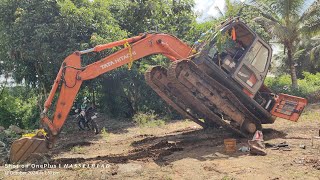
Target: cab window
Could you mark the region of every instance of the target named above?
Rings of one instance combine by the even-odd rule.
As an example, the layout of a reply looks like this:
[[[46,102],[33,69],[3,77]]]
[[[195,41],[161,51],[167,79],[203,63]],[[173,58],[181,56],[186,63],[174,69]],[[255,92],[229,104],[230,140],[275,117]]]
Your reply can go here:
[[[253,47],[251,51],[249,52],[248,57],[249,61],[253,67],[254,66],[259,72],[264,72],[266,68],[267,60],[268,60],[269,50],[263,45],[259,42],[257,42]]]

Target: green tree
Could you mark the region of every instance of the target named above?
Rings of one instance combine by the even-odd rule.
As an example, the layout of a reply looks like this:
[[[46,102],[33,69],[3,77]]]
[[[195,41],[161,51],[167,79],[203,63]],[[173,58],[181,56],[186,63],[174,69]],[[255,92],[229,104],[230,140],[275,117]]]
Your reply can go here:
[[[320,71],[320,41],[315,39],[316,38],[303,37],[300,41],[296,46],[296,50],[292,56],[293,57],[293,61],[296,62],[297,77],[300,79],[304,78],[303,72],[307,72],[314,73],[314,74]],[[275,64],[279,65],[277,66],[273,73],[281,75],[284,74],[290,74],[290,69],[288,69],[286,65],[288,64],[288,56],[282,52],[278,52],[274,57]]]
[[[93,2],[86,0],[79,1],[63,0],[59,1],[51,0],[36,0],[30,1],[8,0],[2,0],[0,6],[0,21],[3,23],[2,30],[6,35],[8,44],[1,46],[11,55],[4,61],[10,61],[14,65],[11,70],[16,81],[20,82],[25,79],[26,84],[36,87],[40,87],[42,94],[47,94],[64,58],[69,54],[76,50],[88,48],[93,45],[104,42],[109,42],[126,36],[126,32],[121,30],[107,9],[108,3],[101,0],[97,0]],[[92,62],[95,58],[85,58],[83,63]]]
[[[43,107],[44,98],[48,92],[65,57],[76,50],[80,50],[88,48],[98,44],[110,42],[127,37],[126,31],[122,30],[108,9],[109,5],[109,1],[97,0],[93,2],[86,0],[34,0],[30,1],[8,0],[2,0],[0,3],[0,74],[11,73],[17,83],[24,82],[23,86],[36,90],[32,97],[20,101],[21,97],[14,97],[7,93],[10,88],[0,89],[3,93],[0,114],[6,114],[6,118],[0,118],[11,124],[17,123],[26,127],[31,126],[39,118],[34,118],[41,110],[37,113],[33,111]],[[103,55],[110,54],[113,50],[107,50],[99,55],[83,56],[82,60],[83,66],[96,60]],[[16,101],[9,103],[8,99]],[[7,119],[11,117],[12,121]],[[84,85],[88,85],[87,81]],[[20,111],[14,111],[19,109]]]
[[[112,0],[112,5],[111,3],[110,9],[114,16],[118,21],[121,27],[131,33],[131,35],[137,35],[137,34],[151,31],[155,31],[173,34],[180,38],[185,38],[192,26],[195,21],[196,16],[194,12],[193,13],[194,1],[192,0],[165,0],[167,1],[159,0]]]
[[[194,25],[196,25],[196,16],[193,10],[194,2],[191,0],[179,0],[181,1],[171,0],[166,1],[160,0],[112,0],[109,8],[115,18],[118,22],[122,29],[126,30],[131,37],[140,33],[156,31],[166,33],[172,34],[192,44],[195,40],[195,37],[201,34]],[[142,60],[134,62],[132,69],[129,71],[125,66],[104,75],[98,90],[100,92],[109,92],[107,93],[100,93],[100,104],[103,104],[105,111],[108,112],[114,116],[118,116],[122,115],[129,118],[139,111],[145,112],[151,110],[155,110],[156,113],[166,115],[170,110],[155,92],[145,83],[144,76],[146,69],[152,65],[159,65],[168,66],[170,61],[160,55],[154,55],[156,56],[144,57]]]
[[[224,21],[230,18],[233,18],[238,17],[243,21],[251,28],[261,37],[268,42],[271,38],[269,34],[264,30],[263,26],[262,26],[255,21],[254,22],[254,18],[258,16],[259,14],[258,12],[254,11],[254,8],[245,4],[238,1],[225,0],[225,5],[222,9],[217,6],[214,8],[218,11],[218,16],[216,17],[211,17],[208,19],[214,19],[216,22],[213,24],[220,24],[219,21]]]
[[[273,39],[284,46],[287,57],[287,62],[286,66],[290,69],[290,73],[292,82],[292,86],[294,89],[298,87],[296,67],[296,63],[294,59],[294,56],[298,50],[297,46],[301,39],[304,34],[311,35],[319,32],[320,28],[320,10],[319,12],[320,5],[319,0],[317,0],[312,4],[305,11],[304,8],[306,0],[280,0],[282,1],[274,0],[256,0],[253,5],[260,13],[260,17],[256,18],[255,20],[263,25],[268,33],[272,36]]]

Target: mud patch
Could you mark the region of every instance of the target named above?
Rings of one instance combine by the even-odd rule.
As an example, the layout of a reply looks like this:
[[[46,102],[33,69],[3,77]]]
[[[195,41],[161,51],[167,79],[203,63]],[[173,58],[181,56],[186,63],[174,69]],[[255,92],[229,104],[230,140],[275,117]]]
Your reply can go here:
[[[160,137],[149,137],[145,138],[141,140],[135,141],[132,143],[130,144],[135,147],[138,146],[148,143],[159,138]]]
[[[319,170],[320,170],[320,159],[314,158],[298,158],[300,159],[295,159],[294,161],[296,164],[303,165],[311,166],[316,169]]]
[[[106,161],[110,163],[126,163],[130,160],[142,161],[157,160],[163,156],[171,155],[173,152],[177,151],[181,151],[184,149],[180,147],[177,147],[176,143],[171,143],[164,141],[160,142],[148,147],[138,148],[133,150],[128,153],[119,154],[113,155],[99,156],[91,158],[66,158],[54,159],[49,163],[54,164],[70,164],[81,163],[89,161]]]
[[[75,142],[69,143],[63,146],[62,148],[65,149],[70,149],[76,146],[89,146],[93,144],[92,142],[82,141],[84,142]]]
[[[91,158],[81,158],[83,157],[75,158],[65,158],[53,159],[51,163],[54,164],[64,164],[81,163],[91,161],[106,161],[109,163],[126,163],[129,161],[144,161],[142,162],[151,161],[155,161],[157,164],[166,165],[164,157],[168,156],[178,151],[183,151],[185,148],[207,146],[210,144],[210,146],[214,146],[223,142],[219,140],[216,140],[220,138],[215,133],[209,134],[205,131],[201,130],[196,130],[198,131],[186,132],[180,134],[160,136],[161,137],[147,135],[143,135],[138,137],[146,137],[146,138],[131,142],[131,146],[135,148],[125,153],[119,154],[111,154],[103,156],[99,156]],[[75,146],[79,146],[79,143],[68,144],[69,147]],[[85,143],[81,145],[87,145]]]

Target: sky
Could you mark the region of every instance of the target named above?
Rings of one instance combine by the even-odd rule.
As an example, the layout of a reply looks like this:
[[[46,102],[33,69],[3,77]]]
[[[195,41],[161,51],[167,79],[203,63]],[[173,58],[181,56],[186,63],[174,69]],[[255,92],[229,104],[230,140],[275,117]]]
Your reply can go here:
[[[203,21],[206,17],[213,16],[218,16],[219,14],[215,7],[219,7],[219,9],[223,10],[225,5],[225,1],[223,0],[195,0],[196,5],[195,7],[195,11],[200,13],[203,15],[196,20],[201,21]]]
[[[215,17],[219,15],[219,14],[215,7],[219,7],[219,9],[223,10],[225,5],[225,0],[195,0],[196,5],[195,7],[195,11],[200,13],[203,15],[196,20],[200,22],[206,20],[204,19],[211,16]],[[315,0],[306,0],[305,7],[306,8],[310,6],[314,1]]]

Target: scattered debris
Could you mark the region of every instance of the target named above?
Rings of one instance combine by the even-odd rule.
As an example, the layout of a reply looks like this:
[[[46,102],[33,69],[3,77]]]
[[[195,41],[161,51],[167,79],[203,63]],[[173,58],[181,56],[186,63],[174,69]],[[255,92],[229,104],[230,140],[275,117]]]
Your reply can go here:
[[[214,154],[218,157],[223,158],[228,158],[230,156],[217,152]]]
[[[276,144],[269,143],[265,143],[265,147],[267,148],[271,148],[276,146]]]
[[[289,147],[285,147],[285,148],[280,149],[283,151],[291,151],[293,150]]]
[[[24,133],[24,130],[15,125],[11,125],[8,129],[6,129],[2,126],[0,126],[0,166],[1,166],[8,162],[8,161],[10,146],[12,143],[12,142],[21,137],[21,134]]]
[[[232,153],[236,152],[236,139],[224,139],[225,151],[228,153]]]
[[[293,161],[297,164],[304,165],[310,165],[314,168],[318,170],[320,170],[320,159],[308,158],[298,158],[300,159],[296,159]]]
[[[283,142],[276,144],[266,143],[269,145],[266,147],[271,147],[271,150],[277,150],[290,151],[292,150],[287,143],[288,142],[283,141],[285,142]]]
[[[316,136],[312,137],[312,143],[311,141],[312,148],[319,149],[320,151],[320,136]]]
[[[249,152],[250,150],[250,148],[246,146],[241,146],[243,147],[239,148],[239,151],[244,152]]]
[[[314,167],[315,169],[320,170],[320,160],[319,160],[313,165],[313,169]]]
[[[302,149],[306,149],[306,145],[302,144],[301,144],[298,146]]]
[[[284,142],[282,142],[276,145],[278,147],[289,147],[289,146],[285,140]]]
[[[258,130],[254,135],[252,140],[249,140],[248,143],[250,147],[250,154],[255,155],[261,155],[263,156],[267,154],[265,148],[265,146],[263,142],[264,140],[263,141],[263,136],[262,132]]]
[[[4,142],[0,141],[0,166],[4,165],[7,161],[8,156],[8,152],[6,146],[6,144]]]

